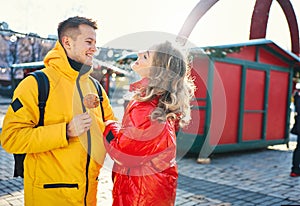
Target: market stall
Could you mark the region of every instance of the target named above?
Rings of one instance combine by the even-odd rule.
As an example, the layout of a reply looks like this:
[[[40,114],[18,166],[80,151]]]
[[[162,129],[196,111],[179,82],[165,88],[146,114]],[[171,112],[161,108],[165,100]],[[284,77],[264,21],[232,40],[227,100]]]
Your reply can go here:
[[[178,152],[181,153],[188,151],[192,153],[200,153],[200,156],[208,156],[214,152],[222,152],[253,149],[260,148],[264,148],[270,145],[283,144],[289,142],[290,118],[290,105],[292,90],[292,81],[294,70],[299,69],[299,57],[283,49],[271,41],[263,39],[251,40],[245,43],[209,47],[195,48],[191,50],[191,56],[193,60],[191,64],[193,73],[197,87],[196,98],[193,102],[192,121],[188,128],[183,130],[178,133]]]

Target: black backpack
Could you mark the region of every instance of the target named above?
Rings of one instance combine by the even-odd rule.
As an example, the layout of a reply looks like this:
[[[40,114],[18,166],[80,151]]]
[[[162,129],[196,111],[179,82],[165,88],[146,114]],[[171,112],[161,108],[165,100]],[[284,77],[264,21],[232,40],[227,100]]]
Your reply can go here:
[[[46,103],[49,93],[49,89],[50,87],[48,78],[45,74],[45,73],[40,70],[35,71],[28,74],[34,76],[38,84],[38,101],[39,113],[40,115],[38,124],[36,127],[45,125],[44,124],[44,115]],[[24,166],[23,164],[26,154],[13,154],[15,162],[14,173],[14,177],[18,177],[19,176],[23,178],[24,176]],[[97,90],[99,96],[102,115],[103,120],[104,122],[104,110],[102,104],[103,99],[101,86],[100,85],[99,81],[90,76],[90,78],[94,84]]]

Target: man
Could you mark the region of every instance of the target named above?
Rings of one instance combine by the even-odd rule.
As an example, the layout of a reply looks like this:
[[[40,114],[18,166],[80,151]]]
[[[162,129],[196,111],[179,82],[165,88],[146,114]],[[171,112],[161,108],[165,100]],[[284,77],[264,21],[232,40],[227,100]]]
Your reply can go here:
[[[294,97],[295,113],[295,122],[294,129],[296,129],[297,141],[296,147],[293,152],[292,162],[292,166],[290,176],[293,177],[300,177],[300,83],[297,83],[295,87],[296,87],[296,92],[295,90]]]
[[[4,120],[2,129],[1,144],[6,151],[12,153],[27,153],[24,163],[24,189],[25,205],[64,205],[96,205],[97,179],[101,167],[104,161],[106,153],[102,140],[102,133],[105,128],[100,107],[92,108],[84,108],[83,99],[87,94],[97,94],[97,89],[88,76],[92,71],[93,56],[96,51],[96,34],[97,24],[90,19],[76,16],[61,22],[58,27],[58,40],[55,46],[46,56],[44,60],[45,67],[43,71],[49,78],[50,86],[49,95],[45,109],[44,126],[36,127],[39,119],[38,98],[38,92],[36,80],[31,76],[26,77],[15,90],[13,98]],[[105,120],[116,120],[106,93],[102,88],[104,115]]]

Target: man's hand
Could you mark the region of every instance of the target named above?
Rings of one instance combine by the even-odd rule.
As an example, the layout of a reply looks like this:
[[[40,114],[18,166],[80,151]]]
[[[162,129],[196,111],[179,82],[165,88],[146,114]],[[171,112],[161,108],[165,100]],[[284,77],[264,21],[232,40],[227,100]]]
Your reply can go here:
[[[91,125],[92,121],[92,120],[89,114],[87,112],[82,114],[81,114],[74,116],[74,117],[67,126],[67,136],[70,137],[74,137],[79,136],[88,131]]]

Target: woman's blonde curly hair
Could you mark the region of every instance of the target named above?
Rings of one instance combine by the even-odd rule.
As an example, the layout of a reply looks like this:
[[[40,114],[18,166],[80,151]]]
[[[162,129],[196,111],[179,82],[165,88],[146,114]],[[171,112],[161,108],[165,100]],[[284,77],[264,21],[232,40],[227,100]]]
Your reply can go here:
[[[195,88],[194,81],[191,76],[190,69],[183,54],[180,50],[173,47],[171,43],[167,41],[167,42],[154,46],[149,50],[154,51],[152,65],[150,72],[149,83],[148,87],[136,94],[134,98],[139,101],[148,101],[158,96],[159,96],[159,102],[157,108],[152,112],[151,116],[152,120],[165,121],[170,118],[179,121],[179,126],[183,127],[190,123],[191,115],[191,107],[190,102],[194,96]]]

